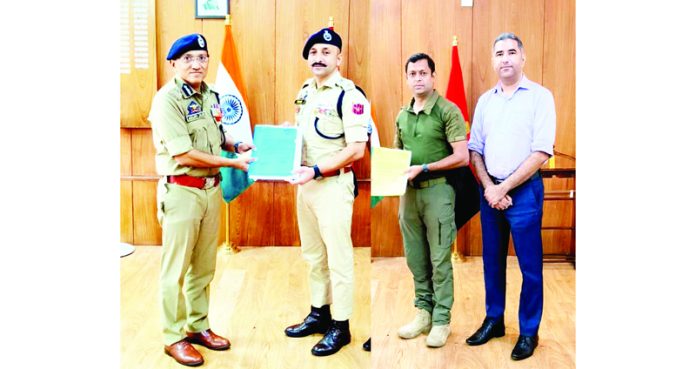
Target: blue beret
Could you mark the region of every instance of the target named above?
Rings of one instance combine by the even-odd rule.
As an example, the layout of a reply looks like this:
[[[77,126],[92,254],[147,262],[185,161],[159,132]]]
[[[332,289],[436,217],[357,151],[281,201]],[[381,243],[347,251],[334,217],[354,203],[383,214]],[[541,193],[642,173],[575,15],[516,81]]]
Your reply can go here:
[[[167,60],[173,60],[178,58],[185,53],[189,51],[196,50],[203,50],[208,51],[207,47],[207,43],[203,35],[199,34],[191,34],[182,37],[175,41],[171,47],[169,52],[167,56]]]
[[[308,58],[309,51],[313,45],[318,43],[334,45],[341,51],[342,45],[342,41],[340,35],[339,35],[331,29],[327,28],[323,28],[309,37],[307,40],[303,49],[302,55],[305,60]]]

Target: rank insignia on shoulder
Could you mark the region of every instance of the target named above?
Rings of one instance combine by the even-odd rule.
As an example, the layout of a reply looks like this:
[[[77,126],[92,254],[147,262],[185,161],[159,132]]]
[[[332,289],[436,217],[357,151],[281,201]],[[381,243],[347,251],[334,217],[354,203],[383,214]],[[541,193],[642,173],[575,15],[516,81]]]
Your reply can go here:
[[[294,102],[295,105],[304,105],[306,102],[306,100],[302,99],[296,99]]]
[[[354,114],[358,115],[362,115],[364,112],[364,105],[362,104],[353,104],[352,110]]]

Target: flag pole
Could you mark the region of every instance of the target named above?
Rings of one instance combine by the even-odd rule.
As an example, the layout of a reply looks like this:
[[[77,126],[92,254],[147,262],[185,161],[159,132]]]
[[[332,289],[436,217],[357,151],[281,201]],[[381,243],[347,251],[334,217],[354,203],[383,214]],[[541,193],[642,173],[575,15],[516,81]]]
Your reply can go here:
[[[457,249],[458,231],[455,234],[454,243],[453,241],[452,248],[451,256],[453,262],[462,262],[463,260],[460,254]]]
[[[330,16],[329,19],[328,24],[328,28],[332,30],[334,29],[334,20],[333,16]]]
[[[452,247],[452,258],[453,262],[461,262],[462,260],[461,256],[457,249],[458,234],[458,230],[457,229]],[[453,35],[452,47],[453,46],[454,47],[458,45],[458,39],[456,35]]]
[[[237,253],[241,250],[235,245],[232,245],[229,239],[230,230],[229,229],[229,219],[230,207],[229,202],[225,202],[225,243],[223,244],[228,255],[229,254]],[[225,15],[225,20],[224,25],[226,27],[231,25],[231,17],[229,13]]]

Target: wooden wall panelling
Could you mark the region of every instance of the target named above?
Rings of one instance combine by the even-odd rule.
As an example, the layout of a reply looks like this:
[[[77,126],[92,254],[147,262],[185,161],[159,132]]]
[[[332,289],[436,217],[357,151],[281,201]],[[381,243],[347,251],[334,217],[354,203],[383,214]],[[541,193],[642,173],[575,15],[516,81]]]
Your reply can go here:
[[[372,31],[369,36],[370,62],[369,91],[367,91],[370,97],[382,146],[392,147],[395,129],[394,124],[395,118],[402,105],[402,94],[401,81],[405,77],[401,67],[403,63],[401,56],[401,3],[397,1],[371,1],[371,6],[369,26]]]
[[[465,225],[461,227],[457,234],[457,251],[463,255],[482,255],[482,239],[481,230],[480,213],[478,213],[468,221]]]
[[[132,181],[120,181],[120,242],[133,243],[133,210],[132,187]],[[131,155],[131,136],[130,129],[120,128],[120,172],[121,176],[129,176],[132,174]]]
[[[402,0],[402,47],[400,68],[403,93],[402,105],[407,104],[412,99],[412,94],[406,83],[403,66],[407,58],[416,53],[423,52],[431,56],[435,63],[436,74],[435,89],[444,97],[451,68],[451,58],[452,36],[457,35],[460,42],[460,58],[463,62],[462,72],[466,76],[470,66],[471,54],[472,18],[471,8],[461,7],[460,1],[450,0],[438,3],[443,6],[424,6],[423,1],[413,0]],[[465,86],[469,92],[470,83],[465,76]]]
[[[285,182],[279,181],[273,183],[274,191],[273,213],[266,215],[272,218],[272,222],[274,231],[274,245],[281,246],[299,246],[300,242],[296,211],[296,193],[297,187]]]
[[[220,216],[219,221],[218,240],[218,244],[221,245],[226,241],[225,232],[226,232],[225,223],[231,216],[231,205],[229,209],[228,209],[225,202],[221,195],[220,200]],[[232,231],[230,227],[228,230],[230,235],[229,237],[230,245],[232,245],[232,241],[231,237]],[[229,210],[229,213],[226,219],[226,214]]]
[[[398,215],[399,197],[386,197],[379,202],[375,207],[371,209],[371,237],[372,241],[371,245],[373,258],[374,257],[403,256],[403,246],[401,234],[398,221]]]
[[[247,103],[251,118],[252,126],[257,123],[275,123],[275,70],[276,50],[275,46],[276,28],[275,0],[244,1],[238,0],[232,0],[230,4],[233,35],[237,49],[241,70],[247,93]]]
[[[274,199],[273,195],[274,191],[274,183],[265,181],[257,181],[241,195],[231,203],[230,225],[231,233],[230,237],[235,245],[246,246],[269,246],[274,245],[276,224],[274,223]]]
[[[353,208],[352,226],[351,235],[354,247],[369,247],[370,245],[371,230],[370,201],[370,182],[358,182],[359,195],[355,200]]]
[[[575,0],[561,1],[546,0],[545,26],[543,64],[543,78],[540,82],[552,92],[555,100],[557,119],[555,150],[568,155],[575,157],[575,131],[576,123],[575,110],[575,10]]]
[[[132,181],[122,180],[120,182],[120,242],[130,243],[134,244],[133,216],[133,199],[132,194],[133,190]]]
[[[132,144],[131,135],[131,130],[122,128],[120,130],[120,172],[121,176],[128,176],[132,174],[132,163],[131,148]]]
[[[151,129],[131,129],[132,139],[132,157],[133,175],[150,176],[156,175],[155,160],[155,152]]]
[[[473,25],[472,44],[473,48],[472,93],[475,99],[472,111],[481,94],[494,86],[497,81],[497,77],[492,68],[491,61],[493,40],[502,32],[512,32],[521,38],[526,52],[525,75],[532,80],[540,83],[542,79],[542,74],[544,27],[544,0],[519,1],[515,0],[477,0],[473,10]]]
[[[370,78],[368,94],[370,96],[382,147],[392,147],[395,130],[394,122],[402,104],[402,81],[404,74],[401,68],[403,62],[401,56],[401,13],[402,5],[400,1],[370,1],[369,26],[372,31],[369,35],[370,55],[369,53]],[[371,240],[372,256],[396,256],[402,254],[402,244],[398,221],[398,198],[389,197],[380,201],[375,208],[371,208]]]
[[[200,20],[195,20],[195,3],[191,1],[181,0],[156,0],[157,6],[156,12],[157,20],[157,45],[158,81],[158,88],[167,83],[174,75],[174,71],[166,59],[167,54],[174,41],[184,35],[197,32],[201,32]],[[210,35],[205,35],[207,39]]]
[[[373,99],[370,95],[369,42],[369,17],[370,7],[369,1],[363,0],[351,0],[349,4],[350,9],[349,22],[350,22],[348,32],[340,33],[344,41],[343,52],[351,56],[342,72],[344,77],[351,79],[355,84],[359,86],[368,94],[368,98]],[[366,147],[365,153],[363,159],[358,161],[353,164],[354,171],[358,179],[368,179],[370,175],[369,147]],[[363,191],[370,191],[368,188]]]
[[[148,50],[148,68],[136,67],[133,58],[135,54],[134,41],[134,32],[133,13],[131,9],[130,18],[130,26],[129,34],[131,46],[130,49],[130,73],[124,74],[120,74],[121,127],[148,127],[147,117],[150,109],[151,98],[157,90],[157,78],[156,41],[156,23],[155,8],[156,4],[155,0],[147,1],[149,13],[147,27],[147,33],[148,37],[147,41],[150,46]]]
[[[134,244],[141,245],[161,245],[162,240],[161,235],[161,228],[157,219],[156,191],[157,185],[157,181],[133,181],[133,193],[134,235]]]

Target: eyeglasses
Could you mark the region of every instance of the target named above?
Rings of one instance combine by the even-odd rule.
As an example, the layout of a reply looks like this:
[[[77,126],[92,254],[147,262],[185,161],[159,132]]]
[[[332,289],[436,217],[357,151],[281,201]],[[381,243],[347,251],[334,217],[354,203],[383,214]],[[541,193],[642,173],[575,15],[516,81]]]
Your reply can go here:
[[[209,58],[208,56],[202,56],[204,55],[197,56],[185,55],[180,58],[181,62],[182,61],[186,64],[191,64],[195,61],[199,62],[201,64],[205,64],[208,62]]]

